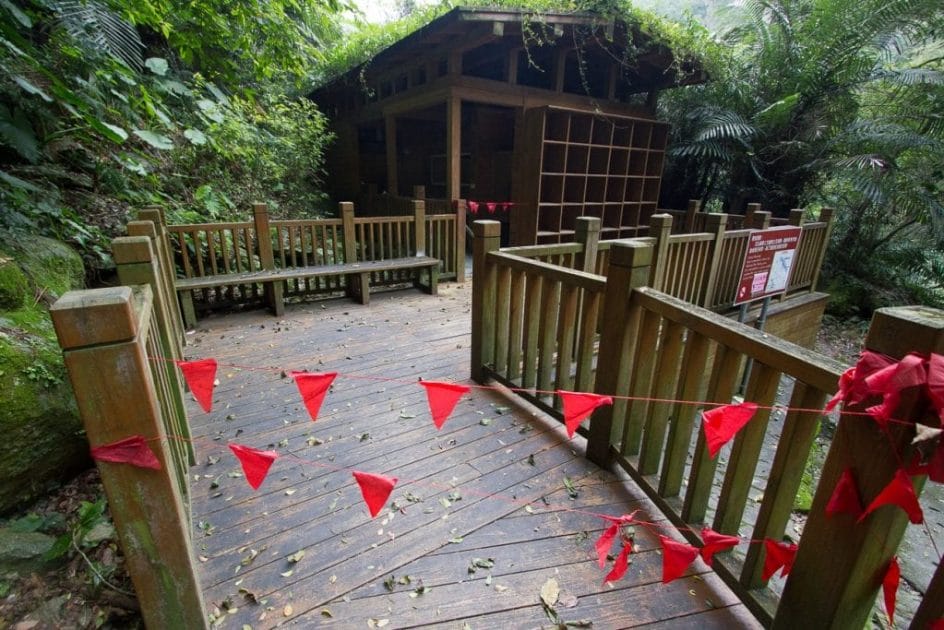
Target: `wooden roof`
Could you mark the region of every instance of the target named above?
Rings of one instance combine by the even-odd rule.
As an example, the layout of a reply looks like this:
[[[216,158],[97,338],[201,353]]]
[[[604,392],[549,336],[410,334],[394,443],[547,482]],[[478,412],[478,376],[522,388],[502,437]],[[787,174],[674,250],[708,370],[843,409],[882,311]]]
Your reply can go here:
[[[436,78],[446,73],[445,66],[452,64],[448,73],[467,74],[466,68],[479,64],[502,64],[510,52],[524,51],[528,63],[518,65],[537,72],[553,72],[555,68],[542,68],[541,57],[548,60],[554,58],[552,50],[561,54],[574,53],[568,63],[581,65],[579,85],[564,86],[563,91],[573,94],[587,88],[586,77],[604,66],[617,68],[619,89],[602,95],[602,100],[625,100],[628,95],[676,86],[703,82],[705,78],[696,62],[688,60],[676,64],[672,50],[653,41],[628,22],[589,13],[545,13],[508,9],[474,9],[457,7],[384,49],[369,60],[332,79],[312,92],[311,97],[320,103],[338,103],[343,94],[362,93],[361,103],[342,106],[342,110],[350,110],[413,88],[417,84],[429,85]],[[416,79],[408,74],[418,67],[424,67],[422,79]],[[548,91],[562,91],[559,84],[546,87]]]

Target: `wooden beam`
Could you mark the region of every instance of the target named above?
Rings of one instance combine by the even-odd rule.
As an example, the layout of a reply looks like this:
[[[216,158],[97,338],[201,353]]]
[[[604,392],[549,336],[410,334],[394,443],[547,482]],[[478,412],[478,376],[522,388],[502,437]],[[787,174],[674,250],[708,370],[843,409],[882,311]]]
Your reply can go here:
[[[386,162],[387,172],[387,192],[391,195],[398,196],[398,175],[397,152],[397,141],[396,118],[392,115],[388,115],[384,117],[385,127]]]
[[[563,91],[566,67],[566,60],[567,56],[570,51],[568,48],[562,48],[557,51],[555,70],[555,92],[560,93]]]
[[[450,96],[446,103],[446,151],[447,155],[446,172],[447,181],[446,198],[451,200],[461,198],[461,101],[458,97]]]

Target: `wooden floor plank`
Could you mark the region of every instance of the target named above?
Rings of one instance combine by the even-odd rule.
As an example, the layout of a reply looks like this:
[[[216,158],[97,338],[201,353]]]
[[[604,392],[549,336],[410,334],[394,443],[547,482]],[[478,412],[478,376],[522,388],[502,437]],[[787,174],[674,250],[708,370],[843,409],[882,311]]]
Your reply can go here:
[[[212,413],[204,414],[193,401],[188,402],[199,463],[192,468],[192,506],[200,577],[208,602],[222,610],[226,627],[318,626],[366,628],[370,619],[389,619],[388,627],[498,628],[550,626],[537,594],[548,577],[559,579],[564,595],[576,597],[575,608],[557,607],[562,620],[589,619],[600,629],[663,623],[665,627],[753,625],[753,619],[702,562],[695,562],[684,579],[662,586],[659,534],[679,535],[635,485],[586,461],[582,437],[569,442],[561,426],[523,402],[493,389],[475,389],[463,399],[440,432],[432,425],[421,378],[469,383],[469,285],[441,284],[439,297],[409,292],[376,294],[366,308],[343,300],[287,305],[285,317],[275,320],[261,310],[207,318],[189,339],[188,358],[216,358],[220,365]],[[606,525],[601,515],[619,516],[637,509],[648,526],[638,525],[633,563],[625,579],[605,586],[592,544]],[[291,369],[339,372],[316,422],[311,421],[292,380],[282,373]],[[280,455],[262,486],[253,492],[226,446],[230,442],[276,450]],[[350,471],[383,473],[400,479],[384,512],[371,520]],[[493,568],[468,572],[475,557],[495,559]],[[411,576],[410,584],[383,585],[390,576]],[[295,564],[287,558],[302,549],[306,555]]]

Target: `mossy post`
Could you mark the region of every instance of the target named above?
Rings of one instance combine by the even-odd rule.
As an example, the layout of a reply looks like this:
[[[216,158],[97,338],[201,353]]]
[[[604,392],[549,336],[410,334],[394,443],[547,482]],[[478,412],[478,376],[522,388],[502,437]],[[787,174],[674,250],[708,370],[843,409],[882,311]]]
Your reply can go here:
[[[873,421],[860,415],[842,414],[824,466],[792,570],[788,577],[773,624],[774,630],[802,627],[817,628],[861,628],[866,624],[891,559],[896,553],[908,522],[906,512],[893,506],[880,507],[860,522],[851,514],[826,515],[825,509],[844,470],[852,469],[863,504],[868,504],[879,494],[905,462],[911,461],[911,442],[915,432],[909,422],[924,420],[925,405],[919,399],[919,387],[903,391],[895,417],[903,422],[890,423],[885,432]],[[944,311],[921,307],[894,307],[876,311],[864,344],[866,349],[898,359],[909,353],[944,353]],[[844,407],[844,411],[862,412],[869,403],[864,402]],[[920,493],[925,477],[915,477],[916,492]]]
[[[136,435],[144,437],[162,465],[159,471],[119,463],[97,462],[130,576],[134,584],[147,628],[208,628],[208,617],[194,567],[191,533],[160,410],[146,347],[153,316],[153,297],[149,285],[135,288],[123,287],[67,292],[51,307],[51,315],[90,445],[96,447]]]

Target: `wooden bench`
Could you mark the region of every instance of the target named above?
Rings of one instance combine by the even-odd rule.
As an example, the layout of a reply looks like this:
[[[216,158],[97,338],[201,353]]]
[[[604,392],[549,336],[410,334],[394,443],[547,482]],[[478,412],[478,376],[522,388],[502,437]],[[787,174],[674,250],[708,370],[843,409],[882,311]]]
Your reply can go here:
[[[328,265],[286,268],[248,272],[202,276],[175,280],[175,287],[180,299],[185,324],[187,328],[195,327],[197,318],[193,300],[193,291],[226,286],[261,283],[267,287],[266,292],[275,315],[280,317],[284,312],[284,302],[282,296],[283,281],[289,280],[341,275],[347,276],[348,293],[365,305],[369,303],[369,279],[372,272],[411,270],[428,273],[428,283],[424,285],[418,277],[413,284],[433,295],[437,294],[440,259],[426,256],[411,257]]]

